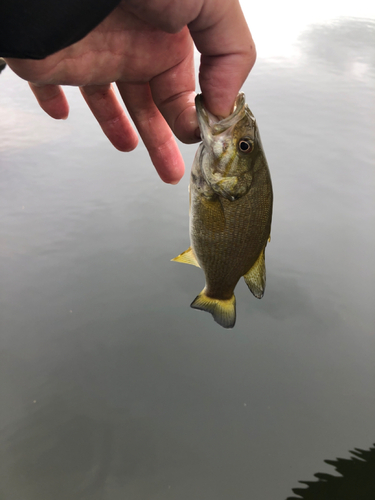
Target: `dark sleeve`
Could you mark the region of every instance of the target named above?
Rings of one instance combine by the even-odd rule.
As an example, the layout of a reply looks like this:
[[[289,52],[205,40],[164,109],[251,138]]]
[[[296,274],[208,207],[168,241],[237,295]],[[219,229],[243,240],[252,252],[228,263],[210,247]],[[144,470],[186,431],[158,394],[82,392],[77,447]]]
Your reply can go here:
[[[119,4],[121,0],[0,0],[0,56],[22,58],[41,59],[80,40],[94,28]]]

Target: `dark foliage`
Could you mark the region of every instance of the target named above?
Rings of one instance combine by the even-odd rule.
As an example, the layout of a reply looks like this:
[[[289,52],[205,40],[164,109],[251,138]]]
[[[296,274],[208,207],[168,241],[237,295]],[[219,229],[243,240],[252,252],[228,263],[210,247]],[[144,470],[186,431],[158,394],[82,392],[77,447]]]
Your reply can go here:
[[[336,476],[324,473],[316,473],[315,476],[319,481],[300,481],[300,483],[307,485],[307,488],[296,488],[292,490],[298,496],[292,497],[288,497],[286,500],[375,500],[375,447],[372,447],[368,450],[356,449],[350,452],[353,456],[348,459],[325,460],[326,463],[333,466],[340,475]]]

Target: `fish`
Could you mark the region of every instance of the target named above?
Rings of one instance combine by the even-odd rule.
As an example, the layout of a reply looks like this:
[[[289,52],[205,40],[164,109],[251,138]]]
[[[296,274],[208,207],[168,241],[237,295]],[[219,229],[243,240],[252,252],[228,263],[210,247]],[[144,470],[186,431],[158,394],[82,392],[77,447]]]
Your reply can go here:
[[[222,119],[215,116],[205,109],[202,93],[196,96],[195,103],[202,142],[197,150],[191,171],[189,190],[189,220],[190,248],[171,260],[200,267],[205,273],[205,287],[191,304],[192,308],[211,313],[214,320],[224,328],[233,328],[236,321],[236,302],[234,291],[239,279],[243,277],[252,294],[259,299],[263,297],[266,283],[265,249],[270,239],[273,199],[272,183],[256,120],[246,103],[245,95],[241,92],[237,96],[232,114]]]

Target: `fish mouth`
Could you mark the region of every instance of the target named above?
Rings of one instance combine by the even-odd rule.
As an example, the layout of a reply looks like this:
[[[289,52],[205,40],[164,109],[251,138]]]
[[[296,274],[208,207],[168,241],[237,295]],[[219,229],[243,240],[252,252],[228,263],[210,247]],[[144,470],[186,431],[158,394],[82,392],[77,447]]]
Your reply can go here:
[[[232,114],[225,118],[221,119],[217,117],[204,108],[203,95],[199,94],[196,96],[195,101],[199,126],[202,140],[210,143],[214,136],[218,135],[230,129],[245,116],[246,112],[245,94],[241,92],[237,96]]]

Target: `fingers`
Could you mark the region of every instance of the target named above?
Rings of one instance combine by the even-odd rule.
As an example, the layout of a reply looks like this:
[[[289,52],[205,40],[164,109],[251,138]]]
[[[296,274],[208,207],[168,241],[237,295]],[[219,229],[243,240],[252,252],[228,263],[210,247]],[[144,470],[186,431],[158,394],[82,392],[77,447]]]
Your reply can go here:
[[[113,145],[121,151],[125,152],[132,151],[138,145],[138,137],[127,117],[123,108],[119,102],[110,84],[102,86],[92,86],[80,87],[81,92],[85,100],[101,127],[103,131]],[[37,85],[29,82],[29,85],[42,109],[53,118],[58,119],[63,119],[67,118],[69,111],[69,106],[64,93],[59,85]]]
[[[216,116],[226,117],[232,112],[234,101],[239,91],[255,62],[256,56],[255,46],[238,0],[217,0],[206,2],[199,16],[189,26],[192,37],[198,49],[202,53],[199,79],[206,106]]]
[[[109,84],[97,86],[96,85],[80,87],[81,92],[90,109],[99,123],[104,133],[115,147],[119,150],[125,152],[131,151],[136,148],[138,141],[138,137],[126,115],[124,110],[117,98],[112,86]]]
[[[184,163],[181,154],[173,137],[172,131],[156,106],[152,97],[150,87],[148,83],[142,84],[134,84],[117,82],[117,86],[126,106],[139,132],[148,151],[152,161],[159,175],[164,182],[175,184],[180,180],[184,172]]]
[[[69,111],[69,106],[67,101],[65,95],[60,86],[56,85],[42,85],[40,86],[29,82],[29,85],[37,100],[41,108],[49,115],[53,118],[58,119],[67,119]]]
[[[194,100],[195,96],[194,50],[192,40],[191,41],[191,49],[188,54],[188,56],[175,66],[155,77],[150,82],[150,87],[154,101],[156,105],[179,140],[185,143],[196,143],[199,139],[199,132]]]

